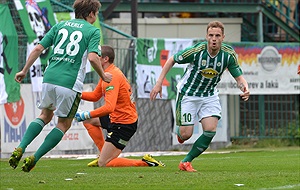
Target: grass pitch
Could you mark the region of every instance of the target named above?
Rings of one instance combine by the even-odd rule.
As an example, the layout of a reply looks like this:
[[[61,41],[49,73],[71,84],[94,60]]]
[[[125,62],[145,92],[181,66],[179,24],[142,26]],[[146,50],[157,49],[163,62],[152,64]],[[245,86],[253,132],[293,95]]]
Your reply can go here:
[[[1,190],[19,190],[28,189],[51,190],[56,189],[69,190],[90,190],[97,189],[122,190],[180,190],[196,190],[200,189],[210,190],[251,189],[260,190],[283,189],[300,189],[300,147],[295,148],[253,149],[247,151],[235,150],[228,151],[221,153],[217,151],[201,155],[192,162],[193,166],[199,172],[191,173],[179,171],[178,164],[184,156],[156,156],[155,158],[164,162],[167,167],[144,167],[110,168],[89,168],[85,165],[92,160],[66,159],[41,159],[33,170],[28,173],[21,172],[21,164],[14,170],[8,165],[8,159],[1,159],[0,172],[1,180],[0,184]],[[142,158],[130,157],[140,159]]]

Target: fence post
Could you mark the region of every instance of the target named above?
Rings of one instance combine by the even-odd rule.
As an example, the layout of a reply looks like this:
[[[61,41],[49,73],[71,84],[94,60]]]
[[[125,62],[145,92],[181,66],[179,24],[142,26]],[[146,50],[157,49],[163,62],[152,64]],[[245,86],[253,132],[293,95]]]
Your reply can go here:
[[[259,95],[258,98],[259,114],[259,137],[261,137],[265,136],[265,108],[264,95]]]

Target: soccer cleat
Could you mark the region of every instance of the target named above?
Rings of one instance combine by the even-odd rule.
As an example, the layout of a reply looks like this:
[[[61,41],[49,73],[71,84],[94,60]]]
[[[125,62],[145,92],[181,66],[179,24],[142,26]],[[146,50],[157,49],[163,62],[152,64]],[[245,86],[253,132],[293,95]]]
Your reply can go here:
[[[183,140],[177,135],[176,134],[178,142],[181,144],[185,143],[184,142],[184,140]]]
[[[22,171],[27,172],[29,172],[34,168],[35,164],[35,158],[32,154],[32,156],[30,156],[26,158],[25,158],[23,163],[24,163],[22,166]]]
[[[89,163],[88,164],[87,166],[90,167],[98,167],[98,158]]]
[[[165,167],[165,164],[160,161],[155,160],[150,154],[145,154],[142,159],[142,161],[146,162],[148,165],[149,166],[158,166]]]
[[[178,166],[180,170],[190,172],[195,172],[198,170],[193,169],[192,164],[191,166],[191,162],[180,162],[179,166]]]
[[[10,166],[14,169],[18,166],[20,160],[23,154],[22,152],[22,148],[15,148],[15,149],[12,153],[11,158],[10,156],[9,162]]]

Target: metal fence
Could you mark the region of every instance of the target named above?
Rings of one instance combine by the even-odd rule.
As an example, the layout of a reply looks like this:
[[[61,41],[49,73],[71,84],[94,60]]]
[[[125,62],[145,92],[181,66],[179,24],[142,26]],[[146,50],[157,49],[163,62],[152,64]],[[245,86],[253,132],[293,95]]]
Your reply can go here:
[[[300,114],[299,110],[300,104],[299,100],[300,95],[251,95],[249,102],[240,102],[240,114],[238,126],[231,135],[234,138],[291,138],[300,139],[300,121],[299,123]]]

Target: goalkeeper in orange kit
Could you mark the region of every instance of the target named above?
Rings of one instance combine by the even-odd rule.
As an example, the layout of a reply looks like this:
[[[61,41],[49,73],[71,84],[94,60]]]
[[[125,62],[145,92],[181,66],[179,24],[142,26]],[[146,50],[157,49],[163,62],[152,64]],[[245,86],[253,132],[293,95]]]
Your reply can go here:
[[[110,72],[113,76],[111,83],[107,83],[100,79],[98,84],[93,92],[83,92],[81,98],[84,100],[96,102],[102,97],[104,97],[104,105],[92,111],[81,111],[75,114],[75,118],[78,122],[82,121],[89,134],[97,146],[100,152],[99,158],[98,158],[87,165],[89,166],[110,167],[142,166],[165,166],[162,162],[155,160],[151,155],[147,154],[140,160],[121,158],[118,157],[130,139],[135,133],[137,129],[138,117],[131,87],[127,79],[119,68],[114,65],[115,54],[113,48],[109,46],[101,46],[101,52],[100,61],[105,72]],[[106,128],[107,132],[106,140],[104,140],[101,127],[101,123]],[[109,115],[109,118],[105,117]]]

